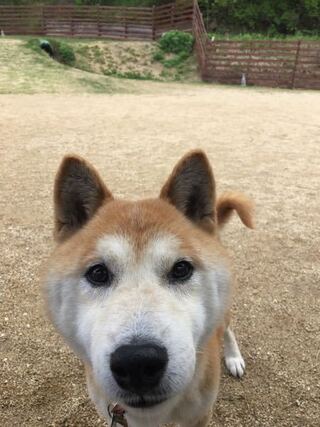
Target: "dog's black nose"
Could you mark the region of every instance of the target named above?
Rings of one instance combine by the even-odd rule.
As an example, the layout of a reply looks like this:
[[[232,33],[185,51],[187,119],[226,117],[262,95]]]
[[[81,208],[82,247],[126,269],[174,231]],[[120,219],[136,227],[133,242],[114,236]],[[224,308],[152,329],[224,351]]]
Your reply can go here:
[[[113,376],[120,387],[126,390],[139,394],[145,393],[158,386],[164,374],[168,361],[168,355],[165,348],[152,343],[140,344],[124,345],[117,348],[111,355],[110,366]]]

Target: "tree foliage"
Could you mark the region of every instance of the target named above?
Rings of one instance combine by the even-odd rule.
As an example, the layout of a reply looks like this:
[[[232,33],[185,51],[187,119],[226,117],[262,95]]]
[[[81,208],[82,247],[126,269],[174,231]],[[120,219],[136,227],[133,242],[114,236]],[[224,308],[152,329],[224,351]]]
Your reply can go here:
[[[237,32],[259,32],[271,35],[282,34],[293,34],[297,32],[301,32],[307,34],[319,34],[320,28],[320,0],[262,0],[258,1],[246,0],[198,0],[203,13],[206,23],[210,30]]]

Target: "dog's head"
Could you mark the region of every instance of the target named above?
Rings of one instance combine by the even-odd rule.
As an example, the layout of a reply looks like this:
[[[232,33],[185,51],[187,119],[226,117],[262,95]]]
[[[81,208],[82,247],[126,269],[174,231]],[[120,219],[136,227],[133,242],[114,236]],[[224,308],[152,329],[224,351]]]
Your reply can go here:
[[[72,156],[65,158],[57,175],[55,186],[55,236],[58,244],[50,263],[46,283],[48,306],[52,320],[74,350],[91,369],[94,379],[107,400],[116,400],[126,407],[141,409],[172,400],[184,391],[194,376],[197,356],[213,331],[221,323],[228,304],[231,276],[226,255],[217,236],[218,221],[223,223],[235,205],[224,200],[217,205],[215,199],[215,185],[211,168],[205,155],[200,151],[193,151],[180,161],[163,187],[158,199],[130,202],[115,200],[92,167],[82,159]]]

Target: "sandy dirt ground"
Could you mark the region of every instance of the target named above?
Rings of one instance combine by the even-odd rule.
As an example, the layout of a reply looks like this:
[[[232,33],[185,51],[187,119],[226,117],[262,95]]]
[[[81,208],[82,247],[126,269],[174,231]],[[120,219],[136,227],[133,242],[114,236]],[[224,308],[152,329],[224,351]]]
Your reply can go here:
[[[221,427],[286,426],[298,427],[319,426],[320,412],[320,197],[320,93],[198,86],[164,87],[163,93],[157,89],[157,95],[4,95],[0,97],[0,154],[1,164],[0,187],[0,234],[1,247],[0,280],[0,421],[1,427],[22,426],[103,426],[87,396],[81,364],[66,347],[45,318],[40,289],[40,272],[52,247],[52,190],[54,175],[63,155],[68,152],[80,153],[94,163],[117,196],[134,198],[154,196],[179,157],[191,148],[200,147],[206,150],[213,164],[219,191],[232,189],[247,192],[256,202],[257,227],[255,231],[246,230],[235,217],[224,233],[223,240],[233,254],[238,281],[234,302],[234,327],[247,363],[247,373],[240,382],[223,373],[218,401],[213,411],[213,425]]]

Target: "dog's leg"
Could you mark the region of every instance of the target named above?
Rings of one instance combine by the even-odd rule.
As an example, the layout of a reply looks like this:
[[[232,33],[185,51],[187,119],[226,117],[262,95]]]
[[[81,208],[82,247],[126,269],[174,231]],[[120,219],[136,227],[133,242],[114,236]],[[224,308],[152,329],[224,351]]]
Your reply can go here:
[[[235,377],[241,378],[245,371],[245,363],[240,351],[234,334],[229,325],[225,330],[224,335],[224,358],[227,369],[231,374]]]

